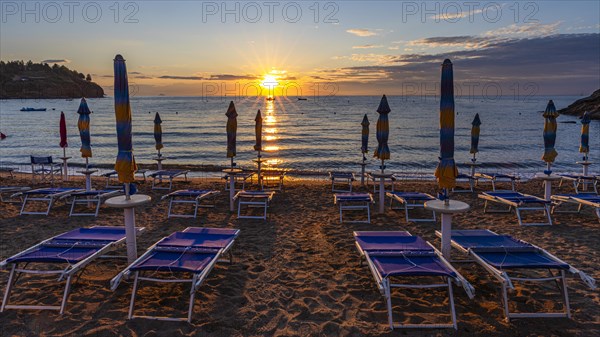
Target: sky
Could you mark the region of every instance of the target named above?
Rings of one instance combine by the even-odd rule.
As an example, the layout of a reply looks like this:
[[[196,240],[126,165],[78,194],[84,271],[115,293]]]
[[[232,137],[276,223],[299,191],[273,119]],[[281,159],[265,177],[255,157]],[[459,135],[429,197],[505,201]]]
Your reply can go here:
[[[227,1],[2,1],[0,9],[0,57],[3,61],[20,60],[63,64],[82,73],[88,74],[112,96],[113,61],[115,54],[122,54],[127,61],[130,83],[136,95],[145,96],[246,96],[270,94],[298,96],[329,95],[435,95],[439,89],[440,65],[446,57],[453,60],[457,95],[485,95],[489,97],[504,95],[587,95],[600,87],[600,1],[522,1],[518,2],[440,1],[259,1],[253,2]]]

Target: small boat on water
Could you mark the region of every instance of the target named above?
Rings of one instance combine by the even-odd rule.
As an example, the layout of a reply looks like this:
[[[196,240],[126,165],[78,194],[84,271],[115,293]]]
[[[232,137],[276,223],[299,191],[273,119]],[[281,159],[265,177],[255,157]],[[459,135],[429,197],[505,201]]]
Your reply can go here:
[[[265,99],[268,101],[273,101],[276,99],[274,97],[270,96]]]
[[[303,97],[298,97],[297,100],[301,101],[305,101],[308,99]]]
[[[24,107],[19,110],[23,112],[42,111],[46,111],[48,109],[44,108],[34,108]]]

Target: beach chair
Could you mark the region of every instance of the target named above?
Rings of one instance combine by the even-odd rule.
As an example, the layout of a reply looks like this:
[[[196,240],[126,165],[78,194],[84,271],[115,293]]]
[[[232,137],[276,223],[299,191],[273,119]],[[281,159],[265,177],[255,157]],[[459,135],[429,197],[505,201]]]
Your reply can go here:
[[[243,190],[236,193],[234,197],[234,201],[238,199],[238,218],[243,219],[267,219],[267,211],[270,203],[275,193],[274,191],[247,191]],[[244,205],[247,208],[263,208],[263,215],[242,215],[241,211]]]
[[[596,288],[594,279],[563,261],[541,248],[524,241],[519,240],[507,235],[500,235],[488,230],[452,230],[451,235],[451,245],[461,251],[467,254],[477,263],[501,283],[502,301],[507,322],[514,318],[555,317],[571,317],[569,300],[567,288],[566,273],[577,274],[586,285],[592,289]],[[534,282],[555,282],[562,295],[564,303],[564,312],[509,312],[508,289],[515,289],[513,281]],[[547,271],[547,276],[541,273]],[[532,271],[538,272],[534,275]],[[438,230],[437,235],[441,235]]]
[[[394,192],[386,192],[386,196],[390,199],[390,209],[395,210],[404,209],[406,221],[409,222],[436,222],[436,214],[432,210],[432,218],[411,218],[409,212],[411,210],[418,208],[424,209],[424,203],[428,201],[435,200],[436,198],[430,195],[425,193],[415,192]],[[394,207],[394,201],[398,202],[401,207]]]
[[[492,185],[492,190],[497,191],[496,185],[499,183],[510,183],[511,189],[512,191],[516,191],[516,182],[520,181],[520,177],[516,175],[500,173],[484,173],[478,172],[473,175],[476,180],[478,184],[479,180],[490,181]]]
[[[15,170],[14,168],[0,167],[0,172],[3,172],[8,173],[10,178],[14,178],[14,174]]]
[[[163,196],[161,200],[169,199],[168,218],[174,217],[189,218],[196,218],[199,207],[215,207],[215,197],[221,192],[214,190],[194,190],[188,189],[186,190],[178,190]],[[185,213],[174,213],[174,205],[179,204],[193,204],[193,214]],[[212,204],[201,204],[202,201],[207,199],[212,197]]]
[[[552,207],[552,213],[579,213],[583,206],[589,206],[595,209],[595,213],[600,221],[600,196],[594,193],[579,193],[577,194],[562,194],[552,195],[551,199],[554,203]],[[559,206],[566,203],[575,204],[577,205],[577,211],[556,210]]]
[[[32,189],[29,187],[7,186],[0,186],[0,202],[22,202],[22,198],[18,199],[19,200],[14,200],[12,196],[19,192],[23,192]]]
[[[335,193],[334,196],[334,204],[339,204],[340,223],[343,223],[343,211],[359,211],[364,210],[367,214],[367,220],[362,220],[348,221],[346,222],[361,223],[370,223],[370,206],[374,201],[371,194],[367,193]]]
[[[73,193],[67,196],[72,198],[71,204],[71,208],[69,216],[93,216],[97,218],[101,204],[107,199],[118,195],[123,192],[120,190],[93,190],[87,191],[83,190],[83,191]],[[77,204],[85,204],[88,208],[93,206],[94,212],[76,211]]]
[[[367,179],[367,185],[372,183],[373,190],[373,194],[378,194],[380,185],[379,180],[381,178],[378,178],[374,177],[371,172],[367,172],[369,173],[366,173]],[[392,174],[389,178],[383,178],[384,180],[384,191],[387,192],[394,192],[395,188],[395,184],[397,180],[396,176]]]
[[[493,191],[480,193],[478,197],[485,200],[484,209],[484,213],[510,213],[514,208],[520,226],[528,226],[552,225],[552,221],[550,209],[551,202],[535,196],[511,191]],[[547,222],[537,223],[523,222],[521,214],[524,211],[543,211],[544,215],[547,219]],[[488,203],[490,202],[499,203],[509,207],[507,210],[488,210]]]
[[[441,253],[428,242],[417,236],[411,236],[409,232],[401,231],[354,231],[355,244],[360,254],[366,261],[380,292],[385,298],[390,329],[399,328],[452,328],[457,329],[456,312],[454,304],[453,289],[452,283],[462,286],[470,298],[474,298],[474,289],[464,277],[443,257]],[[426,289],[433,288],[447,288],[448,290],[451,324],[406,324],[394,323],[392,311],[392,288]],[[438,277],[442,278],[442,282],[423,284],[423,280],[430,280]],[[416,284],[407,283],[410,278],[418,278],[422,281]],[[395,280],[403,280],[403,283],[393,282]]]
[[[153,178],[152,187],[153,190],[171,190],[173,183],[173,179],[179,176],[183,175],[186,182],[187,182],[187,174],[190,170],[160,170],[162,171],[157,171],[150,174],[149,177]],[[163,179],[168,180],[168,187],[163,186],[159,186],[162,182]]]
[[[110,189],[118,189],[123,188],[123,184],[121,184],[117,181],[113,182],[117,176],[117,171],[113,170],[114,171],[107,172],[100,175],[106,178],[106,184],[105,188]],[[143,177],[143,181],[146,182],[146,174],[147,170],[145,169],[138,169],[135,173],[137,174],[141,174]]]
[[[10,197],[20,196],[24,196],[24,198],[20,212],[20,215],[26,214],[41,215],[39,214],[48,215],[52,207],[57,200],[65,198],[72,195],[73,193],[85,191],[84,189],[76,188],[40,188],[19,192],[14,194]],[[40,203],[48,205],[46,211],[30,211],[26,210],[28,203],[31,205],[32,201],[35,204]]]
[[[260,179],[259,183],[261,187],[261,190],[279,190],[279,191],[283,190],[284,184],[284,180],[286,172],[277,170],[263,170],[261,172]]]
[[[559,185],[560,188],[564,182],[572,182],[576,194],[577,193],[585,193],[587,190],[587,186],[591,186],[596,194],[598,194],[598,191],[596,181],[597,180],[595,176],[578,174],[557,174],[561,177]],[[584,190],[580,191],[580,187],[584,187]]]
[[[49,181],[53,184],[54,174],[62,174],[63,165],[59,163],[53,163],[53,159],[52,156],[36,157],[38,156],[30,156],[31,162],[32,178],[32,182],[34,185],[36,177],[39,177],[40,182]]]
[[[184,321],[191,322],[196,292],[218,261],[223,261],[223,256],[229,252],[229,262],[232,262],[231,248],[240,232],[236,229],[212,228],[198,228],[190,227],[181,232],[176,232],[162,239],[152,246],[140,257],[111,280],[111,289],[115,291],[123,277],[134,276],[133,286],[128,315],[128,319],[139,318],[155,319],[169,321]],[[141,315],[134,315],[134,305],[139,284],[141,280],[163,283],[191,283],[191,287],[187,318]],[[184,277],[189,274],[190,278]]]
[[[472,175],[469,174],[459,173],[457,177],[456,178],[457,187],[453,188],[451,192],[458,193],[473,193],[474,191],[474,182],[476,181],[476,177]],[[459,182],[460,183],[466,183],[464,182],[468,183],[468,187],[466,188],[462,188],[458,187]]]
[[[333,172],[329,172],[329,177],[332,182],[332,192],[352,192],[352,184],[355,179],[354,173],[350,172],[337,172],[331,171]]]
[[[10,272],[4,295],[0,312],[11,309],[58,310],[63,315],[67,303],[73,276],[81,272],[88,264],[114,250],[125,241],[125,231],[124,227],[95,226],[90,228],[80,228],[55,236],[29,248],[1,262],[0,269],[10,268]],[[58,275],[58,282],[66,281],[60,306],[20,304],[10,304],[9,301],[11,292],[21,274]],[[138,232],[144,228],[137,228]]]
[[[235,190],[245,190],[245,185],[247,180],[250,179],[252,183],[252,177],[257,173],[246,171],[248,172],[244,172],[234,175],[234,186]],[[229,191],[230,187],[230,176],[226,175],[225,174],[222,178],[225,182],[225,191]]]

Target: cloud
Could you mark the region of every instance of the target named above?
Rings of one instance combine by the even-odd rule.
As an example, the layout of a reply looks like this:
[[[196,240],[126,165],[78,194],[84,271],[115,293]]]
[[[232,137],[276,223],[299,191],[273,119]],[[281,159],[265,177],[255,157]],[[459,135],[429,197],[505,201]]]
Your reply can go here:
[[[562,23],[561,21],[557,21],[557,22],[549,24],[534,23],[530,23],[521,25],[514,24],[494,30],[488,31],[483,34],[484,36],[493,37],[522,37],[545,36],[553,35],[557,33],[559,27]]]
[[[41,61],[41,63],[63,63],[67,64],[71,62],[70,60],[66,59],[49,59]]]
[[[368,49],[381,48],[384,46],[380,45],[376,45],[369,44],[365,45],[361,45],[351,47],[354,49]]]
[[[205,79],[203,77],[195,76],[178,76],[168,75],[164,75],[157,78],[161,79],[165,79],[184,80],[201,80]]]
[[[377,35],[377,33],[371,30],[367,29],[350,29],[345,31],[349,33],[360,37],[366,37],[373,36]]]
[[[212,75],[208,78],[205,78],[205,80],[221,80],[225,81],[230,80],[254,80],[258,79],[258,77],[254,75],[242,75],[222,74],[218,74],[216,75]]]

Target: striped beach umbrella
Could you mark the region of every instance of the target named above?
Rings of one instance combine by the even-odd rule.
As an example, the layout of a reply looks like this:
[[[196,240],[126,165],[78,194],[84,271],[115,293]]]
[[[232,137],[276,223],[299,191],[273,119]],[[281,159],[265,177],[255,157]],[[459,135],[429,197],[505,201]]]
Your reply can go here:
[[[476,161],[476,153],[478,153],[478,148],[480,132],[480,125],[482,124],[480,120],[479,114],[477,113],[474,118],[472,122],[471,137],[471,144],[470,153],[474,155],[473,156],[472,162]]]
[[[162,121],[158,112],[156,112],[154,120],[154,131],[155,147],[158,152],[158,153],[160,157],[160,150],[164,147],[162,143],[162,129],[161,125]]]
[[[364,154],[368,153],[369,128],[370,124],[370,123],[368,119],[367,114],[365,114],[361,123],[362,127],[362,136],[361,151],[363,154],[363,160],[366,160]]]
[[[60,141],[59,146],[64,149],[63,150],[67,147],[68,147],[67,136],[66,122],[64,112],[61,111],[61,113],[59,125]]]
[[[377,111],[379,115],[376,126],[376,136],[378,143],[378,145],[374,152],[374,156],[382,161],[381,168],[382,172],[385,170],[384,160],[390,159],[390,151],[388,146],[389,130],[389,122],[388,115],[391,111],[387,99],[387,98],[384,94],[378,107]]]
[[[259,152],[259,156],[260,158],[260,153],[262,150],[262,124],[263,120],[260,109],[258,111],[255,118],[255,132],[256,142],[254,146],[254,150]]]
[[[557,125],[556,118],[558,117],[558,113],[552,100],[550,100],[547,105],[545,112],[543,114],[544,119],[545,117],[544,126],[543,136],[544,142],[544,153],[542,157],[542,160],[547,163],[547,171],[545,171],[546,175],[551,173],[551,165],[555,160],[558,154],[555,148],[556,135],[557,129]]]
[[[80,151],[83,158],[86,158],[86,164],[88,159],[88,158],[92,157],[91,141],[90,132],[90,116],[91,112],[89,109],[85,98],[82,98],[80,104],[79,108],[77,112],[79,114],[78,125],[81,141],[81,147]]]
[[[439,113],[440,127],[440,152],[439,163],[435,172],[439,187],[446,190],[445,195],[447,198],[447,189],[455,188],[458,171],[454,159],[454,141],[455,119],[454,89],[453,82],[453,67],[450,59],[445,59],[442,65],[441,82],[440,115]]]
[[[228,109],[226,113],[227,118],[228,118],[226,127],[227,135],[227,157],[231,159],[231,165],[233,168],[234,164],[233,159],[236,155],[236,144],[237,122],[237,117],[238,115],[235,108],[233,101],[231,101],[229,105]]]
[[[123,183],[132,183],[135,181],[134,176],[137,167],[133,153],[132,138],[132,119],[129,95],[129,90],[126,66],[124,58],[120,55],[116,55],[114,62],[114,90],[115,108],[116,126],[118,145],[118,152],[115,165],[115,170],[117,171],[119,181]],[[128,196],[129,189],[126,186],[126,192]]]
[[[579,152],[584,154],[584,160],[586,161],[588,160],[589,150],[589,128],[591,120],[589,115],[588,112],[585,112],[582,117],[581,122],[582,126],[581,133],[581,140],[579,150]]]

